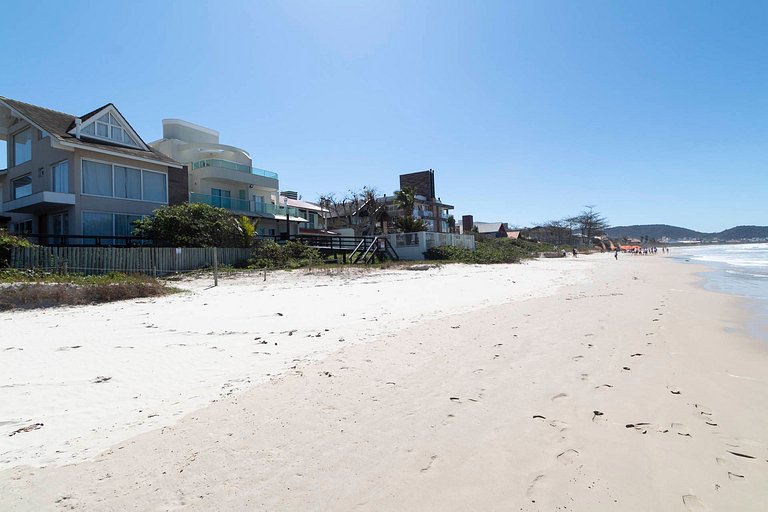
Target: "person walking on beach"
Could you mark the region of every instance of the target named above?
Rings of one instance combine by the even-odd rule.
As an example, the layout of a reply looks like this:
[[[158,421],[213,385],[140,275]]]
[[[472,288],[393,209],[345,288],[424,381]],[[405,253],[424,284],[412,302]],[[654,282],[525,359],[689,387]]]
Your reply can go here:
[[[578,252],[576,248],[574,247],[572,250],[573,257],[576,258],[578,254]]]
[[[616,261],[618,258],[619,249],[617,249],[619,248],[615,249],[615,254],[614,254]]]

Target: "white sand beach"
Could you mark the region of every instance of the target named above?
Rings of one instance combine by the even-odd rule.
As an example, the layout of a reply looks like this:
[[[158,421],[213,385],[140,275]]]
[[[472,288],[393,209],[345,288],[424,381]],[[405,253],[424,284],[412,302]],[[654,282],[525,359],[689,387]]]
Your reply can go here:
[[[214,289],[210,279],[181,283],[189,292],[167,297],[94,306],[0,314],[0,510],[483,510],[762,511],[768,503],[768,351],[765,342],[747,336],[738,299],[696,287],[698,269],[658,256],[597,256],[535,261],[522,265],[450,265],[424,270],[378,270],[339,273],[322,269],[225,278]],[[41,427],[9,436],[20,428],[38,423]]]

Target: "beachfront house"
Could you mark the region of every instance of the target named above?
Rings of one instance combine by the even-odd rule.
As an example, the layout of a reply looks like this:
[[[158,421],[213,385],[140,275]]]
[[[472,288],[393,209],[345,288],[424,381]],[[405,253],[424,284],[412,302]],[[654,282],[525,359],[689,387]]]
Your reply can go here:
[[[298,233],[305,235],[335,235],[336,233],[327,229],[327,221],[330,211],[329,209],[318,204],[300,199],[296,191],[284,191],[280,193],[286,205],[290,208],[294,208],[297,212],[298,217],[307,220],[298,224]]]
[[[132,231],[132,221],[151,214],[153,210],[164,205],[181,203],[187,200],[187,175],[182,165],[146,144],[114,104],[109,103],[86,114],[76,116],[0,96],[0,139],[7,142],[7,169],[0,170],[0,215],[6,218],[12,232],[37,235],[37,242],[76,243],[83,241],[76,236],[129,236]]]
[[[277,173],[252,166],[252,158],[246,150],[220,143],[218,131],[178,119],[164,119],[162,123],[163,129],[163,138],[149,144],[157,151],[184,164],[188,170],[188,200],[192,203],[203,203],[226,209],[237,215],[244,215],[258,221],[257,232],[261,235],[273,235],[298,234],[300,223],[305,223],[309,220],[299,216],[297,208],[287,205],[287,199],[279,194],[279,179]]]
[[[394,194],[378,197],[373,201],[366,201],[361,197],[331,205],[329,213],[329,228],[345,230],[354,230],[356,234],[373,235],[374,231],[378,233],[395,233],[398,218],[409,216],[422,221],[427,232],[440,233],[451,233],[450,212],[455,207],[445,203],[435,195],[434,169],[400,175],[400,189],[411,189],[416,193],[412,211],[406,212],[396,204]]]

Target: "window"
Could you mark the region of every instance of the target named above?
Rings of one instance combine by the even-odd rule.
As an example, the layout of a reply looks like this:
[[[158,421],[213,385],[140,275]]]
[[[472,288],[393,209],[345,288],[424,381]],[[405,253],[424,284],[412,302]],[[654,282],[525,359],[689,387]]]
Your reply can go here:
[[[109,196],[113,196],[113,186],[112,165],[84,160],[82,162],[82,189],[83,193],[92,195]]]
[[[142,175],[141,170],[119,166],[114,166],[114,196],[119,198],[142,199]]]
[[[17,234],[31,234],[33,229],[33,225],[32,220],[28,220],[20,222],[14,224],[14,232]]]
[[[100,212],[82,212],[82,220],[83,234],[93,236],[115,236],[120,237],[133,235],[133,222],[141,219],[141,216]],[[116,244],[123,244],[124,241],[108,239],[102,239],[99,243]],[[94,243],[95,239],[86,239],[88,243]]]
[[[14,165],[19,165],[30,160],[31,160],[32,132],[32,128],[28,128],[18,133],[13,136],[14,144]]]
[[[82,192],[86,194],[161,203],[167,203],[167,177],[164,173],[84,160],[82,160]]]
[[[83,234],[88,235],[106,236],[113,235],[113,215],[109,213],[89,212],[82,212],[82,218]]]
[[[60,214],[56,214],[51,216],[51,233],[54,235],[69,235],[69,213],[62,213]]]
[[[12,181],[12,199],[17,199],[32,195],[32,180],[31,175],[27,175]]]
[[[38,139],[40,140],[44,138],[49,136],[49,133],[43,130],[38,130]]]
[[[145,201],[160,202],[167,202],[167,188],[166,175],[162,173],[147,171],[142,171],[143,185],[142,184],[143,198]]]
[[[133,222],[141,219],[141,216],[131,215],[127,215],[115,214],[115,236],[132,236],[134,228]]]
[[[68,161],[65,160],[51,167],[52,183],[52,190],[55,192],[68,193],[68,185],[69,181],[68,176]]]
[[[231,208],[231,192],[227,190],[217,189],[213,188],[211,192],[212,198],[212,205],[217,207],[226,208]]]
[[[81,130],[81,134],[88,135],[98,138],[106,139],[112,141],[131,146],[139,147],[139,144],[130,136],[128,132],[119,122],[115,116],[110,113],[106,113],[91,123],[84,126]]]

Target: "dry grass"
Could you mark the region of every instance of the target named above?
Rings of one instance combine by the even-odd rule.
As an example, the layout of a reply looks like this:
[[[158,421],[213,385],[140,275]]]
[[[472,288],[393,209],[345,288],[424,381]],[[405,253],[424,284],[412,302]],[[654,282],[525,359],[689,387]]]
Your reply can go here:
[[[0,310],[44,308],[61,306],[93,304],[146,297],[160,296],[175,292],[176,290],[155,279],[132,278],[123,282],[95,283],[81,284],[65,283],[27,282],[1,285],[0,290]]]

